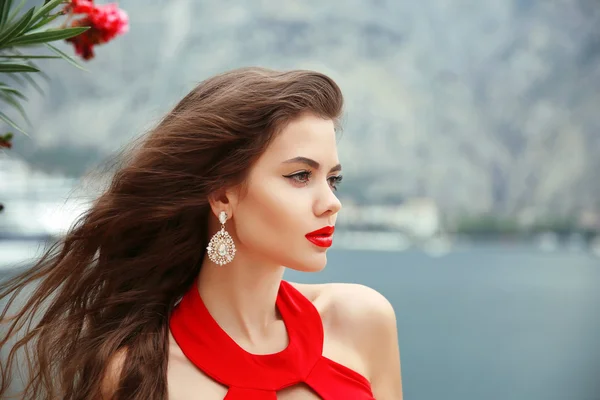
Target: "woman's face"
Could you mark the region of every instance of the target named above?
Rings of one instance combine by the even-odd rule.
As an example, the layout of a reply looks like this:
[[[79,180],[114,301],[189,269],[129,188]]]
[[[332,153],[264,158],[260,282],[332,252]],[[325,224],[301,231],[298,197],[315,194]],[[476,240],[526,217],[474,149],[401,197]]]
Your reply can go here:
[[[341,178],[341,168],[337,154],[336,137],[333,121],[310,115],[304,115],[290,123],[276,137],[250,170],[244,193],[232,202],[232,220],[238,252],[243,252],[255,258],[301,271],[319,271],[326,265],[326,250],[331,244],[331,234],[306,235],[322,228],[334,226],[341,204],[334,191]]]

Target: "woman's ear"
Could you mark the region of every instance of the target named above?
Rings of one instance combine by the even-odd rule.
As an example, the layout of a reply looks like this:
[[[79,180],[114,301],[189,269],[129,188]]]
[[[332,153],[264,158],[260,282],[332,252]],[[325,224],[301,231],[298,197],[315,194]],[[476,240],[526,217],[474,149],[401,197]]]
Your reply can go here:
[[[208,198],[212,213],[218,218],[220,213],[223,211],[227,212],[228,218],[231,218],[233,214],[235,206],[236,206],[239,199],[239,189],[236,187],[228,189],[223,189],[212,194]]]
[[[228,216],[232,215],[229,209],[230,207],[229,199],[227,198],[226,191],[222,190],[211,194],[207,197],[210,205],[211,210],[214,216],[218,218],[219,214],[223,211],[227,212]]]

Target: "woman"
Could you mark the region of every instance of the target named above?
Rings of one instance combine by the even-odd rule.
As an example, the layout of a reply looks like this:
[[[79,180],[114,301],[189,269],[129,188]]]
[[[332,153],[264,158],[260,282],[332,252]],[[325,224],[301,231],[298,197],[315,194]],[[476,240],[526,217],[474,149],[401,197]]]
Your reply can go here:
[[[186,96],[157,126],[114,177],[108,189],[56,247],[32,269],[3,285],[0,294],[2,299],[39,280],[27,304],[11,319],[1,316],[12,334],[40,311],[41,315],[14,348],[3,371],[0,398],[7,392],[18,349],[37,357],[29,363],[30,375],[24,398],[33,399],[300,399],[402,399],[395,315],[391,305],[378,293],[361,285],[341,284],[305,285],[283,281],[284,268],[310,272],[320,271],[326,265],[326,250],[331,244],[336,219],[341,205],[334,193],[341,178],[334,131],[344,103],[339,87],[328,77],[312,71],[279,72],[248,67],[205,80]]]

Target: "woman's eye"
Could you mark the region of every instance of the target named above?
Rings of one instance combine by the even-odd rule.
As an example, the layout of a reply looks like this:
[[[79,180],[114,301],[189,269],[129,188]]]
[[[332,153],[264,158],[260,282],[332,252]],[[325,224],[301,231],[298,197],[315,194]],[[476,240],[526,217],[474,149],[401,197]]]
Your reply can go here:
[[[339,185],[342,181],[343,177],[342,175],[337,175],[339,176],[333,176],[328,178],[330,186],[331,186],[334,191],[337,190]]]
[[[311,172],[309,171],[305,171],[290,175],[286,177],[290,179],[298,183],[304,184],[308,183],[309,180],[311,176]]]
[[[312,171],[304,171],[289,175],[284,177],[292,180],[296,183],[303,185],[307,185],[312,175]],[[338,176],[332,176],[327,178],[329,185],[334,191],[337,190],[338,186],[342,180],[342,176],[340,175]]]

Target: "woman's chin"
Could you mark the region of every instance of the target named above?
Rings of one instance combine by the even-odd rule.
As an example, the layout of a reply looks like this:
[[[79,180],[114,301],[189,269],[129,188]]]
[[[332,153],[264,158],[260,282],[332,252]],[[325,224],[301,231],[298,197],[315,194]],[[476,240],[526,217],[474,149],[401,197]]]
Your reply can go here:
[[[299,260],[296,262],[288,264],[287,268],[297,271],[302,272],[319,272],[323,270],[327,264],[327,260],[326,253],[323,252],[307,259]]]

